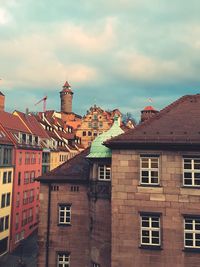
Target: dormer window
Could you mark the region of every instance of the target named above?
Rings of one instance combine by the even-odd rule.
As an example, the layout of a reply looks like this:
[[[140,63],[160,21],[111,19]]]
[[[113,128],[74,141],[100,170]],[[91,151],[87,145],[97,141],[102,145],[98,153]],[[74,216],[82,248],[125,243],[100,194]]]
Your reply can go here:
[[[31,134],[30,136],[29,134],[29,144],[32,144],[33,139]]]
[[[25,143],[26,143],[26,134],[22,134],[22,142]]]

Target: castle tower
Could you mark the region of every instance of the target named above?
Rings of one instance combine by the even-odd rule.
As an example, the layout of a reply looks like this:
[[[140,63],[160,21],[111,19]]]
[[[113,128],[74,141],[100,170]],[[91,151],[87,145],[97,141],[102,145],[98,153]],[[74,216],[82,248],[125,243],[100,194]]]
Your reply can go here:
[[[5,103],[5,97],[3,93],[1,91],[0,94],[0,111],[4,111]]]
[[[141,122],[143,122],[143,121],[147,120],[152,117],[160,111],[155,110],[152,106],[147,106],[144,108],[145,109],[141,111]]]
[[[66,81],[63,87],[63,89],[60,93],[61,103],[61,112],[67,113],[71,113],[72,111],[72,105],[73,93],[71,89],[71,87],[67,81]]]

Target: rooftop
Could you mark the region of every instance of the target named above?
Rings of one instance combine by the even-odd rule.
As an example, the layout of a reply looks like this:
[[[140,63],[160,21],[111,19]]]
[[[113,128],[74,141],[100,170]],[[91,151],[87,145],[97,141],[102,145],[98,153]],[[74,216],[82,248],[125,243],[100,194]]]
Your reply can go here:
[[[200,94],[195,95],[187,95],[182,97],[163,109],[153,117],[125,133],[104,143],[109,147],[116,147],[121,144],[126,144],[126,146],[136,144],[189,144],[200,144]]]
[[[60,182],[66,182],[64,181],[71,182],[87,182],[89,177],[89,174],[90,164],[86,157],[89,153],[89,149],[87,147],[87,149],[83,151],[74,157],[64,163],[50,172],[46,173],[36,179],[43,183],[47,183],[55,181]]]

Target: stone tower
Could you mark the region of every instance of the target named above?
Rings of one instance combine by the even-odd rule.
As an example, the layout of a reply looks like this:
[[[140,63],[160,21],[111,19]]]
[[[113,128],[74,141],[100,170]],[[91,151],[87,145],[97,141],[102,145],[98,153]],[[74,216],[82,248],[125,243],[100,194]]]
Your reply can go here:
[[[61,112],[68,113],[72,113],[72,105],[73,93],[71,89],[71,87],[67,81],[66,81],[63,87],[63,89],[60,93],[61,103]]]
[[[5,103],[5,97],[3,93],[1,91],[0,94],[0,111],[4,111]]]
[[[150,106],[146,106],[141,112],[141,122],[142,122],[149,119],[159,112],[160,111],[155,110],[154,107]]]

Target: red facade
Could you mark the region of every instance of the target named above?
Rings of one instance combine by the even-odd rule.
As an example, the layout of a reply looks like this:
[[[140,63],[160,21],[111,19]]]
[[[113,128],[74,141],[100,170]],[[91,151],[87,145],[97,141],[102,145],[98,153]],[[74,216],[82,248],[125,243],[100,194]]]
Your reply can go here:
[[[11,228],[11,234],[10,251],[16,248],[16,247],[22,239],[26,238],[36,229],[38,224],[39,204],[39,183],[33,179],[41,174],[42,164],[42,150],[38,149],[31,149],[25,148],[21,149],[15,148],[15,161],[14,163],[15,167],[13,187],[12,219]]]

